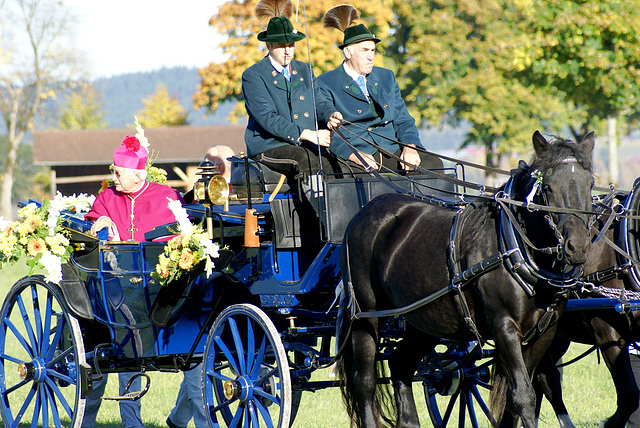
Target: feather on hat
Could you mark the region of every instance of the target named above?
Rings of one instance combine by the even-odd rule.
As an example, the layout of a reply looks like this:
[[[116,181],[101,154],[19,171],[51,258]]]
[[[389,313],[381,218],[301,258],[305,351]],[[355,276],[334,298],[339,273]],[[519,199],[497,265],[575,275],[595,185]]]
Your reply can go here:
[[[291,0],[260,0],[256,5],[254,11],[256,17],[260,19],[270,19],[274,17],[284,16],[288,18],[292,15],[293,11],[293,5]]]
[[[354,43],[367,40],[371,40],[375,43],[380,42],[380,39],[376,38],[374,34],[370,32],[364,24],[352,25],[355,20],[359,19],[359,13],[355,7],[346,4],[336,6],[328,10],[324,15],[322,21],[325,27],[330,28],[336,28],[344,33],[343,43],[338,46],[341,50],[348,45]]]
[[[259,0],[254,10],[255,15],[260,19],[269,19],[267,30],[260,32],[257,37],[259,41],[271,43],[294,43],[305,38],[305,34],[298,31],[294,28],[289,19],[293,11],[293,5],[291,0]]]

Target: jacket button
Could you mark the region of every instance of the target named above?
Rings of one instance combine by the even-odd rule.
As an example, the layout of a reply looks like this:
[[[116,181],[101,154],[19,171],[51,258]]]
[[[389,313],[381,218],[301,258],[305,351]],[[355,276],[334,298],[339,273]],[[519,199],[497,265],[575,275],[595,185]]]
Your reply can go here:
[[[363,111],[361,109],[357,109],[357,113],[359,114]]]
[[[305,98],[303,94],[301,97],[300,95],[300,100],[303,101],[305,100]]]
[[[299,73],[295,70],[293,70],[292,73],[293,75],[297,75]]]
[[[305,112],[304,115],[305,118],[308,118],[309,117],[309,113],[307,112]]]
[[[344,89],[348,89],[347,90],[351,87],[348,85],[344,87],[346,88]]]
[[[378,86],[378,82],[376,82],[375,84],[374,82],[374,86]]]
[[[298,119],[299,115],[298,114],[294,114],[293,118],[294,116],[294,119]]]
[[[367,130],[370,132],[371,130],[372,132],[372,128],[370,126]]]
[[[272,76],[274,77],[278,74],[277,73],[274,69],[272,72]]]
[[[274,80],[273,82],[276,86],[278,82],[277,81],[277,80]]]
[[[388,104],[384,104],[384,108],[388,108]]]
[[[300,80],[301,82],[305,80],[304,79],[303,77],[300,77]]]

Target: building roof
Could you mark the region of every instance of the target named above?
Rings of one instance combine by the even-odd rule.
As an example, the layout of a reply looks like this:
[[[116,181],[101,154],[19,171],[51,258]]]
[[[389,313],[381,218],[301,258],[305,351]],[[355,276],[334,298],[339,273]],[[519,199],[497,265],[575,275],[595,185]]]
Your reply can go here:
[[[34,164],[51,166],[62,165],[110,165],[113,161],[113,152],[127,135],[134,135],[135,131],[131,129],[100,129],[102,130],[33,131]],[[149,139],[151,153],[157,156],[154,163],[192,162],[197,164],[203,159],[206,152],[212,145],[219,144],[230,146],[237,153],[247,150],[244,141],[245,125],[222,125],[220,126],[188,126],[145,129],[145,136]]]

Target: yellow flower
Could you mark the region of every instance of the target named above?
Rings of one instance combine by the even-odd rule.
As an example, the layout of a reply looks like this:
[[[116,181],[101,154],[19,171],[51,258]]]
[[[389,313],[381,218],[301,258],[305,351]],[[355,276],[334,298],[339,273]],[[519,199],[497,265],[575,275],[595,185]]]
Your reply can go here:
[[[15,246],[17,242],[16,236],[12,235],[3,237],[0,241],[0,252],[7,258],[11,257],[15,249]]]
[[[178,265],[181,269],[186,270],[187,270],[191,268],[195,259],[194,255],[190,250],[186,248],[182,250],[178,263]]]
[[[46,249],[46,244],[44,240],[41,238],[34,238],[36,239],[31,239],[27,244],[27,250],[28,254],[34,257],[39,254],[41,254],[45,252],[47,248]]]
[[[38,206],[34,203],[29,203],[29,204],[17,211],[20,217],[21,218],[25,218],[32,215],[35,215],[38,209]]]
[[[42,224],[42,219],[37,215],[29,215],[24,221],[24,226],[27,231],[27,233],[34,233],[37,227],[40,227]]]

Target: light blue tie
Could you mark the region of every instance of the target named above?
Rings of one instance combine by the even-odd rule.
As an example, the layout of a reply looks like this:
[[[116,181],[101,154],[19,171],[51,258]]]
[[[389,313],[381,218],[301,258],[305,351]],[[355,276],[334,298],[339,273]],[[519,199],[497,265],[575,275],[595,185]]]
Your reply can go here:
[[[359,86],[362,92],[366,97],[367,94],[367,90],[365,80],[363,76],[361,75],[359,75],[356,80],[356,82]]]
[[[290,81],[290,72],[288,68],[289,67],[284,67],[282,73],[283,75],[287,81]]]

